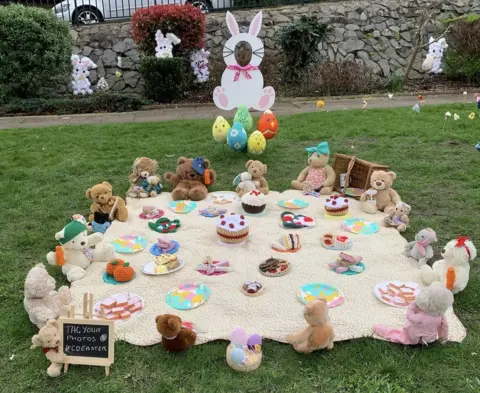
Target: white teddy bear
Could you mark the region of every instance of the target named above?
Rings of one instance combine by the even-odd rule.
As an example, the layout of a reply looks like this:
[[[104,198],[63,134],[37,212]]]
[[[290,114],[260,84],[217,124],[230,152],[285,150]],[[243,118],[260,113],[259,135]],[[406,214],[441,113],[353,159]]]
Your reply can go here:
[[[165,37],[161,31],[162,30],[158,30],[155,36],[156,41],[157,45],[155,49],[156,53],[155,56],[158,58],[172,58],[173,56],[172,49],[173,51],[173,45],[178,45],[181,41],[176,35],[172,33],[167,33]]]
[[[252,181],[252,175],[248,172],[244,172],[239,175],[240,179],[240,181],[238,184],[238,188],[244,191],[244,193],[247,193],[256,189],[260,187],[260,182],[258,181]]]
[[[56,319],[60,316],[67,315],[69,306],[72,300],[70,289],[66,286],[62,286],[58,291],[55,291],[55,279],[49,275],[44,265],[40,263],[31,268],[27,275],[24,286],[24,306],[29,316],[30,321],[39,328],[44,327],[49,319]]]
[[[60,377],[65,357],[59,353],[58,348],[60,341],[60,334],[56,320],[49,320],[46,326],[42,327],[38,333],[32,337],[32,344],[30,348],[31,349],[42,347],[44,354],[51,363],[47,370],[47,375],[51,377]]]
[[[58,256],[56,252],[48,252],[47,257],[48,262],[52,265],[62,266],[62,271],[67,277],[68,281],[73,282],[82,279],[86,274],[85,270],[87,269],[91,262],[101,261],[105,262],[116,257],[114,247],[110,244],[102,244],[103,234],[98,232],[91,235],[87,235],[87,227],[80,221],[73,220],[66,225],[61,231],[55,234],[55,238],[60,242],[61,246],[59,251],[63,253],[63,258]],[[89,247],[97,246],[94,250]]]
[[[83,95],[88,94],[92,94],[91,83],[88,77],[90,74],[89,69],[96,69],[97,65],[91,60],[87,57],[80,58],[78,55],[72,55],[71,59],[73,68],[72,76],[73,80],[72,83],[73,91],[74,95],[82,94]]]
[[[443,284],[455,294],[459,293],[466,287],[469,280],[469,273],[470,267],[469,262],[477,257],[477,251],[473,243],[466,237],[459,237],[458,239],[450,241],[445,247],[442,252],[443,259],[433,263],[432,267],[426,265],[421,267],[421,276],[424,283],[429,285],[437,281]],[[453,269],[452,285],[450,286],[447,279],[447,272],[451,266]]]

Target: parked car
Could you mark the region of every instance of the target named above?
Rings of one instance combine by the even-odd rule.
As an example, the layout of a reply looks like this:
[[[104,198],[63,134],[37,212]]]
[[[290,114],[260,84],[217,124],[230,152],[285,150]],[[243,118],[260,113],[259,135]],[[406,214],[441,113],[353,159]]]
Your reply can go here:
[[[91,24],[100,22],[110,19],[129,19],[137,9],[145,8],[156,5],[181,4],[190,3],[196,7],[200,8],[203,12],[207,13],[214,9],[230,8],[233,0],[66,0],[56,5],[52,10],[56,16],[66,21],[70,21],[74,24]]]

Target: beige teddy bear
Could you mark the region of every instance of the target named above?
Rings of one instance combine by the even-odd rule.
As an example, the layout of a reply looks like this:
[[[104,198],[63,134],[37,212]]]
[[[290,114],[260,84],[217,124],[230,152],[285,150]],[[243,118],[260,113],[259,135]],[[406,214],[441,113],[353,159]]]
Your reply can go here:
[[[396,204],[401,201],[401,199],[397,192],[392,187],[393,183],[397,176],[394,172],[388,172],[381,170],[372,172],[370,180],[371,189],[368,190],[361,195],[360,200],[362,203],[362,208],[366,213],[375,214],[377,210],[391,214],[395,211]],[[373,200],[369,200],[367,200],[373,196]],[[374,201],[376,203],[369,203]]]
[[[40,262],[28,272],[24,286],[24,306],[29,316],[30,321],[39,328],[44,327],[49,319],[56,319],[60,316],[67,315],[69,306],[72,300],[70,289],[66,286],[62,286],[58,291],[55,291],[55,279],[49,275],[44,265]]]
[[[396,228],[400,232],[404,232],[407,228],[409,224],[409,219],[408,215],[411,211],[411,207],[407,204],[403,202],[398,202],[395,207],[395,210],[385,217],[383,222],[386,227],[392,227]]]
[[[135,159],[133,164],[132,173],[129,175],[130,187],[126,195],[132,198],[146,198],[150,196],[156,196],[156,194],[154,195],[145,190],[143,186],[147,180],[149,176],[157,176],[158,168],[158,161],[145,157],[139,157]]]
[[[246,180],[242,180],[243,183],[247,180],[251,183],[246,186],[237,185],[236,191],[240,197],[249,192],[252,191],[250,186],[252,182],[256,189],[266,195],[269,193],[269,187],[267,182],[264,176],[267,172],[267,166],[260,161],[256,160],[248,160],[246,164],[247,171],[251,178],[249,179],[246,177],[245,172],[239,176],[242,177]]]
[[[59,354],[58,347],[60,343],[60,333],[58,329],[57,321],[53,319],[48,321],[46,325],[40,329],[39,333],[33,336],[31,349],[42,347],[44,354],[51,363],[47,370],[47,374],[51,377],[58,377],[61,373],[64,360],[63,356]]]

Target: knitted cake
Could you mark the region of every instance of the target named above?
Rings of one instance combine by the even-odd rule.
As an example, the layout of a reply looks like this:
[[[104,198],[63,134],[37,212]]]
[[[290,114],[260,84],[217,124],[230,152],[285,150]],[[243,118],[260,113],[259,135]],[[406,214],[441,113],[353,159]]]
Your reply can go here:
[[[242,242],[247,239],[249,231],[249,227],[248,223],[243,215],[239,215],[234,213],[229,214],[231,215],[221,215],[219,219],[216,224],[216,228],[217,234],[221,242],[226,243],[233,244],[237,244]]]
[[[278,243],[276,242],[272,242],[272,249],[279,252],[294,252],[298,251],[301,247],[300,238],[298,234],[288,233],[283,235],[280,239]]]
[[[257,214],[263,212],[266,206],[266,200],[264,195],[260,191],[254,190],[242,196],[241,200],[243,209],[246,213],[253,214]]]
[[[324,204],[325,211],[330,215],[335,216],[342,216],[348,214],[349,205],[349,201],[345,197],[337,195],[328,197]]]

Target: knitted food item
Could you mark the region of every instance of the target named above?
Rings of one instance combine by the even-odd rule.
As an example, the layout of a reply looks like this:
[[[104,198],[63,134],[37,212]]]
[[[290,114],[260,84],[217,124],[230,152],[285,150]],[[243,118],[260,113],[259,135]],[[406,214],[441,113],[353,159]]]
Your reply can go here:
[[[177,268],[180,264],[177,257],[174,255],[165,253],[155,258],[155,273],[166,273],[166,272]]]
[[[280,276],[286,274],[290,268],[291,265],[288,261],[274,258],[270,258],[265,261],[259,265],[259,269],[261,273],[267,276]]]
[[[298,215],[288,211],[281,213],[280,219],[281,226],[285,228],[297,229],[304,228],[310,228],[315,226],[315,221],[312,217],[299,214]]]
[[[158,248],[162,251],[162,253],[168,254],[171,251],[176,247],[175,243],[167,239],[158,238],[157,243]]]
[[[279,243],[273,242],[272,243],[272,247],[275,251],[282,252],[294,252],[298,251],[301,247],[300,238],[298,234],[288,233],[281,237]]]
[[[335,195],[330,197],[325,201],[324,206],[326,213],[333,216],[342,216],[348,214],[349,202],[346,198],[342,196]]]
[[[262,292],[263,287],[261,283],[257,281],[253,281],[247,280],[242,286],[242,291],[247,295],[252,296],[258,294],[261,290]]]
[[[249,231],[249,227],[248,223],[243,215],[233,213],[229,215],[222,215],[219,219],[216,224],[216,228],[217,234],[221,242],[226,243],[233,244],[237,244],[242,242],[247,239]]]
[[[323,247],[332,250],[347,250],[352,246],[352,242],[348,236],[340,235],[335,235],[329,232],[326,232],[321,239],[321,243]]]
[[[116,281],[121,282],[126,282],[131,281],[134,277],[135,273],[134,269],[130,266],[128,262],[124,262],[123,265],[117,266],[113,274]]]
[[[241,200],[244,211],[251,214],[257,214],[263,212],[266,206],[266,200],[264,194],[256,190],[254,190],[242,196]]]
[[[331,269],[340,274],[350,270],[354,272],[358,273],[362,272],[364,268],[360,265],[357,265],[364,259],[360,256],[354,256],[345,253],[341,251],[335,263],[331,263],[328,265]]]
[[[124,261],[120,259],[113,259],[109,261],[106,266],[106,271],[108,275],[113,276],[116,269],[124,264]]]

